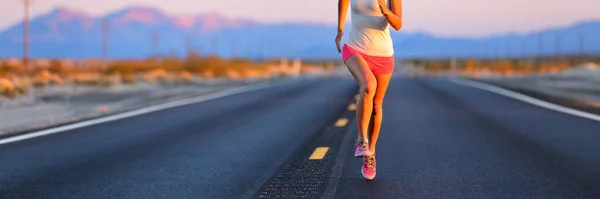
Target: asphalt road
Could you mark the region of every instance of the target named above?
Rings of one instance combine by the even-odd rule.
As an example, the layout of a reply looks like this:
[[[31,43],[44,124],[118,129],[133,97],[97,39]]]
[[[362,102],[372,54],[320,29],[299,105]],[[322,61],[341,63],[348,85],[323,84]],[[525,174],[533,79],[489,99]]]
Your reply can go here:
[[[327,198],[594,198],[600,195],[600,123],[542,108],[482,90],[455,84],[443,79],[414,79],[398,77],[392,80],[384,105],[384,122],[378,148],[378,174],[374,181],[363,180],[360,174],[361,160],[352,156],[356,130],[352,110],[347,110],[356,92],[356,86],[350,78],[318,79],[286,84],[151,113],[143,115],[8,144],[0,145],[0,198],[261,198],[291,196],[310,198],[320,196]],[[330,147],[323,160],[307,160],[314,148]],[[337,125],[340,118],[348,119],[347,123]]]

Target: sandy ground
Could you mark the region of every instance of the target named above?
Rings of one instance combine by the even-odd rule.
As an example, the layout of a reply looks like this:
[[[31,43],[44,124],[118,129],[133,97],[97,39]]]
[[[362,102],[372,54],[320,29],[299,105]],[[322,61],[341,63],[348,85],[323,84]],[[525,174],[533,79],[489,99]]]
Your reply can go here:
[[[152,84],[146,83],[139,83],[135,85],[122,85],[109,88],[103,88],[63,86],[32,90],[28,96],[16,100],[0,99],[0,135],[29,130],[83,119],[147,106],[152,104],[159,103],[191,96],[195,96],[230,88],[266,81],[267,80],[254,80],[236,81],[215,80],[211,81],[198,81],[186,83],[171,84],[163,83]]]
[[[504,77],[495,76],[481,77],[479,79],[488,82],[511,87],[543,93],[551,96],[568,99],[573,99],[588,104],[588,105],[600,107],[600,65],[590,63],[574,67],[573,69],[554,74],[534,75],[526,76]]]

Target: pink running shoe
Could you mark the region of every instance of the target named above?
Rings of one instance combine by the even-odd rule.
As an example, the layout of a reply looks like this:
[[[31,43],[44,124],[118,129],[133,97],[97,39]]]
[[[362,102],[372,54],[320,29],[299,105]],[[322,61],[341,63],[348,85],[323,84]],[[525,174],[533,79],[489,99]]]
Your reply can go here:
[[[361,157],[365,155],[368,151],[368,143],[363,139],[359,139],[356,144],[355,147],[356,148],[355,152],[355,156],[357,157]]]
[[[371,180],[376,176],[376,164],[375,153],[368,153],[363,156],[363,163],[362,167],[361,172],[364,178]]]

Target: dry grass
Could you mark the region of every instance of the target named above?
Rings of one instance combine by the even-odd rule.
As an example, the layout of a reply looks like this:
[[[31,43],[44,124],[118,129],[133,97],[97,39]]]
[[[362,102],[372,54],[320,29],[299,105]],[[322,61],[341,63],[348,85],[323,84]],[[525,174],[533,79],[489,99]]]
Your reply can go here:
[[[119,84],[134,84],[141,81],[152,83],[169,81],[173,82],[177,81],[182,82],[191,81],[196,78],[210,79],[215,78],[223,78],[236,80],[247,78],[268,78],[274,76],[293,74],[292,61],[288,62],[288,66],[281,67],[278,60],[270,60],[259,63],[241,59],[225,59],[215,56],[203,57],[192,53],[185,59],[173,58],[134,60],[116,60],[109,62],[105,67],[95,60],[83,61],[88,63],[80,64],[65,60],[56,60],[38,61],[31,67],[25,67],[17,60],[0,61],[0,95],[13,98],[25,93],[30,86],[42,87],[67,84],[72,85],[79,85],[107,87]],[[308,64],[299,72],[306,73],[327,71],[330,66],[323,64]]]
[[[47,70],[43,70],[33,75],[33,85],[37,87],[41,87],[51,85],[62,85],[64,82],[62,78],[56,74],[52,73]]]
[[[28,80],[24,79],[14,79],[12,80],[4,78],[0,78],[0,94],[6,97],[13,99],[20,95],[24,94],[28,92],[30,83]]]
[[[600,56],[596,57],[591,56],[583,60],[581,57],[557,57],[535,58],[513,59],[490,60],[478,59],[470,59],[454,60],[454,62],[450,60],[409,60],[408,62],[413,65],[422,67],[428,72],[434,74],[444,72],[453,71],[464,75],[475,76],[491,73],[499,74],[505,76],[519,75],[555,73],[566,70],[585,62],[593,62],[600,63]]]

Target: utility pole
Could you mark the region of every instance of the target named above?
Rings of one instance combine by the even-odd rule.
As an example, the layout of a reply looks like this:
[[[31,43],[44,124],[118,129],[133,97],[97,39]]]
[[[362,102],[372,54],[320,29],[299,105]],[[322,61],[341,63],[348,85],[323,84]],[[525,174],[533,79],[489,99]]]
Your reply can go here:
[[[215,56],[218,55],[218,39],[216,36],[212,38],[211,43],[211,48],[212,48],[211,50]]]
[[[32,0],[23,0],[24,6],[24,27],[23,34],[24,42],[23,51],[24,49],[23,56],[23,61],[25,66],[29,68],[29,34],[30,6]]]
[[[243,53],[241,53],[249,59],[252,60],[252,55],[251,51],[252,52],[251,48],[252,48],[250,43],[247,43],[244,47]]]
[[[491,44],[485,44],[485,51],[487,55],[487,59],[489,60],[493,59],[493,47],[492,49]]]
[[[506,46],[506,58],[509,59],[511,58],[511,53],[512,55],[511,50],[511,46],[512,45],[508,44]]]
[[[107,64],[108,46],[108,37],[109,27],[109,23],[107,18],[104,18],[103,22],[102,31],[103,35],[102,50],[102,59],[103,65],[102,63],[103,68],[106,68]]]
[[[521,57],[526,57],[526,47],[525,43],[526,44],[525,40],[522,40],[520,44],[522,45],[520,45],[521,49]]]
[[[260,61],[262,61],[261,53],[261,49],[260,42],[259,40],[256,44],[255,49],[256,55],[255,55],[257,60]],[[257,38],[259,37],[254,37]]]
[[[494,53],[494,60],[500,59],[499,58],[499,45],[497,44],[495,44]]]
[[[556,53],[555,51],[557,57],[561,57],[561,44],[560,46],[561,42],[560,39],[561,39],[559,35],[555,35],[555,49]]]
[[[296,77],[300,76],[301,72],[302,68],[301,70],[302,66],[301,59],[297,58],[293,60],[293,76]]]
[[[544,35],[540,34],[538,36],[538,56],[541,57],[542,55],[542,46],[543,48],[542,43],[542,36]]]
[[[188,55],[192,52],[192,48],[191,45],[192,39],[190,35],[187,35],[185,38],[185,44],[186,52]]]
[[[450,71],[452,75],[456,75],[457,69],[457,61],[455,57],[453,57],[450,61]]]
[[[583,33],[579,33],[579,53],[582,58],[584,54],[584,37]]]
[[[158,38],[159,40],[158,34],[156,30],[155,29],[152,33],[152,50],[155,57],[158,57],[159,54],[158,49]]]
[[[237,47],[235,42],[233,39],[229,41],[231,41],[231,57],[235,59],[236,57],[237,59],[237,51],[236,47]]]

